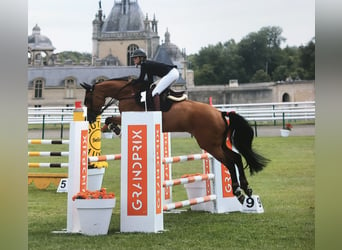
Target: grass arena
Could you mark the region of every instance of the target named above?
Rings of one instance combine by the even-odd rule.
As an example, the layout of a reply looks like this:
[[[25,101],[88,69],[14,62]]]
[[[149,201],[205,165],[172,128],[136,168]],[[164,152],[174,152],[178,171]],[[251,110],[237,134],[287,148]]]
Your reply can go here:
[[[115,193],[117,198],[116,206],[113,211],[108,236],[89,237],[77,234],[53,234],[52,231],[66,228],[66,193],[56,193],[56,186],[50,185],[46,190],[39,190],[32,184],[28,186],[28,221],[29,249],[134,249],[224,249],[314,249],[314,136],[300,136],[283,138],[278,137],[259,137],[254,139],[254,147],[271,160],[270,164],[260,173],[248,178],[256,193],[260,195],[265,212],[261,214],[244,214],[240,213],[218,214],[213,214],[205,212],[191,211],[189,207],[181,208],[181,213],[164,213],[165,232],[158,234],[130,233],[120,234],[120,161],[108,161],[109,166],[106,170],[102,186]],[[193,138],[172,138],[172,155],[197,154],[201,152]],[[202,164],[198,161],[173,164],[172,175],[176,177],[191,173],[202,173]],[[101,154],[120,154],[120,139],[116,137],[112,139],[102,139]],[[68,151],[68,145],[28,145],[29,151]],[[66,168],[30,168],[29,173],[41,172],[62,173],[68,173]],[[186,190],[181,186],[173,189],[173,199],[177,201],[187,199]],[[67,162],[67,156],[57,157],[50,156],[49,162]],[[30,161],[41,161],[31,156]]]

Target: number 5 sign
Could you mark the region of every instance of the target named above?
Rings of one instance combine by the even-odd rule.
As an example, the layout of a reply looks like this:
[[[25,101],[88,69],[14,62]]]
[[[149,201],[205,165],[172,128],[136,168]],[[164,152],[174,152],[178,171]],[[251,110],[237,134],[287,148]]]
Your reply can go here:
[[[66,192],[68,191],[67,188],[67,183],[68,179],[66,178],[62,178],[60,181],[59,185],[58,186],[57,191],[58,193],[62,192]]]

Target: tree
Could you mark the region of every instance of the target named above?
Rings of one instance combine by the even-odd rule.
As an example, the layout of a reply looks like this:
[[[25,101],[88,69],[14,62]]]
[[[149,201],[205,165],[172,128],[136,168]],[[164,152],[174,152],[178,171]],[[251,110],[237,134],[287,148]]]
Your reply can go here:
[[[263,69],[266,73],[271,75],[281,57],[281,47],[280,49],[281,42],[286,40],[281,36],[282,30],[280,27],[264,27],[257,32],[253,32],[249,34],[239,42],[239,55],[244,58],[244,63],[243,67],[245,68],[248,78],[251,79],[252,77],[258,70]]]
[[[313,39],[305,46],[300,46],[299,49],[299,60],[300,58],[299,66],[303,67],[304,73],[303,77],[306,79],[315,79],[315,39]]]
[[[267,82],[271,81],[271,77],[263,70],[262,69],[257,71],[256,72],[251,79],[251,82],[255,82],[253,83],[260,82]]]
[[[244,74],[244,71],[242,65],[243,60],[237,53],[237,46],[233,39],[223,44],[219,43],[214,46],[212,45],[201,49],[198,55],[195,55],[190,58],[193,68],[195,72],[195,81],[197,85],[204,85],[228,83],[230,79],[235,79]]]
[[[71,60],[73,63],[78,64],[81,62],[86,62],[91,63],[92,59],[92,57],[90,53],[82,53],[74,51],[64,51],[59,53],[58,54],[58,60],[59,60],[63,63],[67,60]]]
[[[189,60],[195,73],[195,85],[227,84],[230,79],[237,79],[241,83],[267,81],[284,81],[291,78],[294,79],[311,80],[315,78],[315,44],[314,39],[305,46],[297,47],[286,47],[282,50],[281,45],[285,38],[281,36],[282,30],[280,27],[265,27],[256,32],[250,33],[237,44],[233,39],[224,43],[220,43],[202,48],[199,53],[189,56]]]
[[[286,79],[289,75],[288,69],[287,66],[283,65],[280,65],[273,71],[272,78],[274,81],[285,81]]]

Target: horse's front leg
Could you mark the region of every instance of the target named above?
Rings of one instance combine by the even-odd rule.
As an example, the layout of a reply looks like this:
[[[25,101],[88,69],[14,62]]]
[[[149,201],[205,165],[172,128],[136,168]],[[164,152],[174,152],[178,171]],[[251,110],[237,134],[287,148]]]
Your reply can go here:
[[[111,117],[107,117],[105,120],[105,125],[107,125],[111,131],[112,130],[116,135],[120,135],[121,131],[121,116],[113,116]]]

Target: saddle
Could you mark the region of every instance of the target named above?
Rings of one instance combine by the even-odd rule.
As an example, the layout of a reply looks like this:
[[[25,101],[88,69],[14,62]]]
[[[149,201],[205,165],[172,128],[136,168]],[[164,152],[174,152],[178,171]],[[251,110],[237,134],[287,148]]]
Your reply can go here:
[[[182,101],[187,100],[187,96],[184,91],[178,91],[172,90],[170,87],[166,89],[160,94],[160,108],[162,112],[167,112],[172,107],[173,103]],[[154,105],[152,94],[153,88],[154,90],[155,85],[152,85],[146,92],[146,98],[147,110],[149,111],[153,111],[155,110]],[[144,107],[145,103],[141,101],[141,93],[144,92],[143,90],[142,92],[138,92],[136,96],[136,100],[140,106]]]

